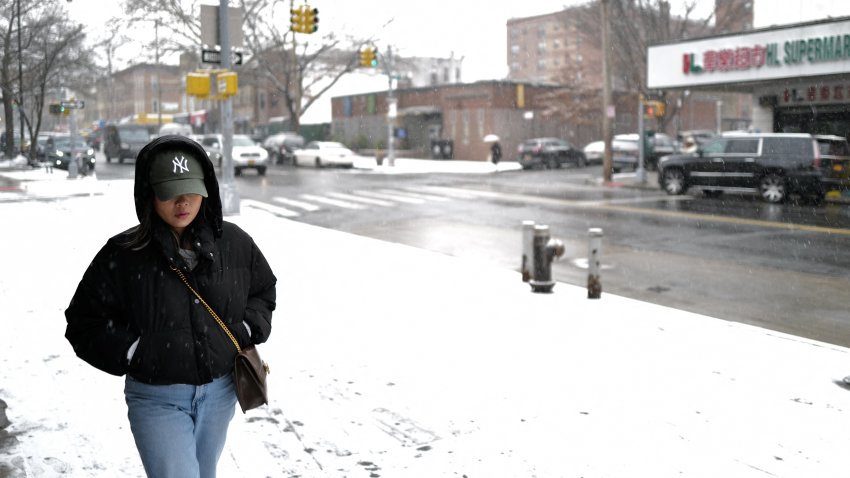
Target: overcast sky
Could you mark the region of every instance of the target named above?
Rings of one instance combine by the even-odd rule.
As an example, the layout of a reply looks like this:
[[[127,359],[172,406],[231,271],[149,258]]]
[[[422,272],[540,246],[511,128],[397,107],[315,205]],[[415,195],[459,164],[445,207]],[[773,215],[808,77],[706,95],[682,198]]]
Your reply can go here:
[[[378,39],[377,45],[383,50],[389,43],[406,56],[464,57],[463,75],[466,81],[499,78],[506,74],[506,21],[513,17],[523,17],[555,12],[567,6],[584,3],[578,0],[497,1],[486,4],[476,0],[434,0],[412,4],[395,0],[336,1],[332,0],[310,0],[308,4],[319,9],[320,31],[348,32],[363,37],[374,37]],[[850,2],[843,0],[755,0],[755,28],[776,24],[786,24],[837,16],[850,15]],[[94,28],[93,35],[109,16],[120,14],[119,2],[103,2],[99,0],[74,0],[67,4],[73,18]],[[697,16],[706,17],[713,7],[714,0],[698,0]],[[125,60],[139,57],[138,48],[129,48],[122,52]],[[289,12],[281,12],[277,19],[282,28],[288,28]],[[675,9],[683,4],[685,0],[671,0]],[[151,35],[152,31],[148,29],[142,34]],[[201,3],[219,4],[214,0]]]
[[[466,82],[503,78],[507,75],[506,44],[506,23],[508,19],[552,13],[572,5],[582,4],[584,0],[531,0],[510,2],[499,0],[485,4],[476,0],[433,0],[413,4],[396,0],[365,0],[359,1],[309,0],[309,5],[319,9],[319,32],[332,31],[343,34],[347,33],[362,38],[376,38],[376,45],[383,51],[389,44],[403,56],[463,57],[462,79]],[[755,27],[802,22],[825,18],[850,15],[850,0],[755,0]],[[97,38],[99,30],[106,20],[121,13],[119,2],[104,2],[100,0],[74,0],[66,4],[72,17],[90,27],[90,38]],[[335,86],[327,97],[386,89],[386,78],[379,75],[357,72],[346,77]],[[127,67],[127,61],[154,61],[137,44],[118,51],[117,68]],[[314,104],[302,119],[304,123],[330,121],[330,100]],[[714,0],[698,0],[698,7],[692,17],[706,18],[714,7]],[[277,14],[277,23],[283,28],[289,28],[288,9]],[[686,0],[671,0],[674,12],[684,4]],[[148,28],[137,35],[146,40],[154,33]],[[176,63],[176,59],[165,58],[165,62]],[[200,3],[215,4],[219,2],[205,0]]]

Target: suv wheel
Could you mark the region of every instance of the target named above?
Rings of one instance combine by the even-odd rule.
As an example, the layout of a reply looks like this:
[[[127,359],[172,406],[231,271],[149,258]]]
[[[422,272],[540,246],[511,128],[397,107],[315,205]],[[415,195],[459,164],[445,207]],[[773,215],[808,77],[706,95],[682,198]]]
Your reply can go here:
[[[677,168],[671,168],[665,170],[663,174],[663,189],[670,195],[683,195],[686,189],[686,184],[684,174],[682,170]]]
[[[779,203],[786,199],[785,179],[781,176],[774,173],[769,173],[762,177],[759,187],[762,198],[766,201],[772,203]]]

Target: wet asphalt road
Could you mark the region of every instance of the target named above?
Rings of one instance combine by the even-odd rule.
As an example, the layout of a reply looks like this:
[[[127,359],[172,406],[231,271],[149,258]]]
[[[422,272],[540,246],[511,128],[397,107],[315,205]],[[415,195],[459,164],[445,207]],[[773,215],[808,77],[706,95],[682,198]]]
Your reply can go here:
[[[552,171],[522,171],[483,175],[385,175],[353,170],[318,170],[275,165],[264,178],[248,172],[237,180],[241,198],[261,201],[297,214],[290,219],[519,270],[521,251],[521,223],[524,219],[550,225],[553,235],[566,242],[566,256],[553,265],[555,280],[586,286],[587,229],[598,226],[604,230],[601,277],[604,293],[611,293],[850,347],[850,318],[846,304],[850,281],[850,205],[767,204],[752,196],[736,195],[708,198],[696,193],[672,198],[659,190],[599,186],[592,180],[601,176],[600,166]],[[132,177],[132,165],[100,164],[99,177]],[[518,280],[517,287],[529,287]]]

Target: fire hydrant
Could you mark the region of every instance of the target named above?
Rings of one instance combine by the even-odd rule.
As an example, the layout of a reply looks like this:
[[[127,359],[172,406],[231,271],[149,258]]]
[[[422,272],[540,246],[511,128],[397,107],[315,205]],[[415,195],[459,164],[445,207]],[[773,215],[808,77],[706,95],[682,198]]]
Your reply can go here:
[[[562,241],[558,239],[550,237],[549,225],[534,225],[534,231],[532,261],[533,267],[531,280],[529,281],[533,292],[550,293],[556,283],[552,278],[551,266],[554,259],[559,258],[564,255],[565,247]]]

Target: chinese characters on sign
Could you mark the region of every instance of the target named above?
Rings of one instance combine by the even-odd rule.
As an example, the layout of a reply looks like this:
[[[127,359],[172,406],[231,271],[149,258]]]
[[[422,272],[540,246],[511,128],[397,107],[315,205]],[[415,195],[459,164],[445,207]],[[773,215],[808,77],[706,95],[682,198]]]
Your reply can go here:
[[[837,61],[850,59],[850,35],[835,35],[829,36],[789,41],[783,43],[784,56],[780,62],[779,43],[769,43],[765,45],[761,45],[715,49],[704,51],[701,58],[695,53],[684,53],[682,68],[684,74],[692,74],[746,70],[760,68],[764,66],[775,67],[786,65]]]
[[[827,85],[820,84],[814,85],[802,86],[798,88],[790,87],[784,89],[780,97],[785,104],[819,102],[817,103],[838,102],[843,102],[847,99],[850,99],[850,85],[837,84]]]

